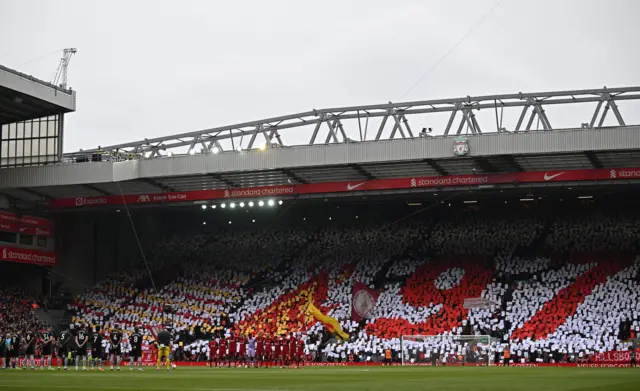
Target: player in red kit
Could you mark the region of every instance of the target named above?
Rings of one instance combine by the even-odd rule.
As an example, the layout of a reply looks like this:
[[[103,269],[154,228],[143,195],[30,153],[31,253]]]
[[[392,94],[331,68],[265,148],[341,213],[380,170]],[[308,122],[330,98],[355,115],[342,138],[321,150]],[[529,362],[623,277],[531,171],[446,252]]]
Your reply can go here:
[[[209,343],[209,363],[210,367],[217,367],[218,363],[218,356],[219,350],[218,343],[215,337],[212,337],[211,341]]]
[[[259,333],[256,338],[256,365],[260,367],[262,366],[264,357],[264,351],[263,338],[261,333]]]
[[[304,366],[304,350],[305,346],[304,342],[301,338],[296,341],[296,358],[297,364],[300,368],[300,366]]]
[[[285,338],[283,338],[279,341],[281,341],[281,366],[286,366],[290,365],[289,356],[290,351],[289,348],[289,340]]]
[[[269,337],[265,337],[265,339],[263,340],[265,352],[265,363],[266,363],[265,367],[269,367],[273,365],[273,361],[275,345],[274,344],[274,339],[273,339]]]
[[[246,355],[247,341],[245,337],[242,337],[237,340],[237,356],[236,366],[239,366],[245,363],[246,363]]]
[[[218,361],[218,365],[221,366],[227,356],[227,340],[224,338],[220,338],[219,342],[218,343],[218,358],[217,356]]]
[[[275,358],[276,365],[281,365],[279,366],[283,367],[283,344],[284,346],[282,337],[277,337],[275,340],[275,349],[274,360]]]
[[[292,367],[296,366],[296,362],[297,363],[295,359],[297,343],[297,340],[293,332],[290,335],[290,339],[288,340],[289,346],[289,354],[288,358],[289,362],[289,366]]]
[[[231,367],[231,363],[237,361],[237,341],[234,335],[232,333],[228,339],[229,354],[228,352],[228,367]]]

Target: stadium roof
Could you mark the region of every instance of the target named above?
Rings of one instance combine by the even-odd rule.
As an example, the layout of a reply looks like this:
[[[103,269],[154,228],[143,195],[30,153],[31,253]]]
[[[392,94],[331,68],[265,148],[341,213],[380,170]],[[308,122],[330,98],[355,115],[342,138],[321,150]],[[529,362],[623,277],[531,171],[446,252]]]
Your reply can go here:
[[[255,197],[256,187],[261,194],[276,194],[301,198],[385,194],[391,192],[440,192],[439,188],[462,189],[461,183],[469,183],[468,188],[495,188],[567,186],[581,186],[599,184],[629,184],[640,180],[640,127],[628,127],[524,133],[517,135],[477,135],[469,138],[470,152],[465,156],[455,156],[453,152],[454,137],[384,141],[377,143],[363,143],[271,149],[230,154],[186,156],[116,162],[94,162],[13,168],[0,171],[0,192],[15,199],[65,207],[121,204],[125,198],[127,203],[184,202],[204,201],[239,196]],[[439,185],[440,180],[455,182],[453,186]]]
[[[66,90],[49,83],[0,65],[0,125],[12,123],[75,111],[76,105],[75,91]]]
[[[640,87],[503,95],[328,109],[135,142],[69,154],[67,163],[36,167],[19,167],[0,171],[0,192],[14,199],[46,205],[91,206],[120,203],[193,202],[248,195],[277,193],[302,198],[397,192],[439,191],[440,185],[432,186],[428,184],[452,181],[458,189],[462,183],[503,188],[519,186],[539,187],[560,185],[565,182],[580,182],[579,186],[608,183],[625,184],[640,181],[640,127],[627,124],[623,115],[638,112],[618,109],[618,103],[637,105],[640,100]],[[546,112],[549,107],[562,107],[580,102],[592,104],[592,110],[569,121],[583,125],[579,128],[561,129],[549,126],[556,117],[550,119]],[[445,112],[449,119],[443,135],[432,136],[426,132],[412,132],[408,122],[418,114]],[[375,138],[349,139],[347,124],[358,130],[361,116],[380,119],[373,132]],[[304,145],[287,145],[281,131],[301,131],[305,127],[311,127],[310,142]],[[504,108],[515,108],[517,121],[510,131],[503,127],[501,117]],[[476,111],[488,112],[490,123],[498,130],[491,132]],[[187,147],[185,154],[170,156],[162,151]],[[240,148],[221,149],[222,142],[235,140]],[[259,136],[272,143],[255,149]],[[607,112],[610,119],[617,126],[605,126]],[[535,130],[535,119],[542,124],[542,129]],[[318,135],[321,127],[327,136]],[[195,152],[195,146],[203,147],[200,152]]]

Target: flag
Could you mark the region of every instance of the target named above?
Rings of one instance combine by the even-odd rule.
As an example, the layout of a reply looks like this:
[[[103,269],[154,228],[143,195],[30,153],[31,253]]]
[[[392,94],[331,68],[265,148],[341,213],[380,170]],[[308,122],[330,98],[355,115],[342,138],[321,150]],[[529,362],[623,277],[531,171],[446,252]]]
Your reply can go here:
[[[309,302],[307,310],[314,318],[323,324],[325,328],[337,337],[343,341],[347,341],[349,339],[349,335],[343,331],[337,319],[324,314],[311,302]]]
[[[157,336],[159,332],[160,330],[161,332],[161,327],[159,326],[152,326],[148,328],[154,340],[157,340]]]
[[[379,296],[378,292],[364,284],[359,282],[355,282],[353,287],[352,296],[352,319],[357,322],[360,322],[367,317],[376,306]]]

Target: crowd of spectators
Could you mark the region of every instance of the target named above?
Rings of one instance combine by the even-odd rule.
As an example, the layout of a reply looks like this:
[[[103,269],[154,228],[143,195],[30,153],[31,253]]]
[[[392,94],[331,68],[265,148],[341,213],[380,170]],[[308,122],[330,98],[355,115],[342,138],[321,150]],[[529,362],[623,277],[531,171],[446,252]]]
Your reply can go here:
[[[0,332],[21,331],[21,332],[29,330],[33,331],[42,329],[42,325],[34,313],[39,306],[42,301],[40,296],[19,287],[6,287],[0,286]]]
[[[640,217],[637,210],[627,210],[605,211],[593,211],[581,214],[572,214],[568,216],[560,216],[554,220],[546,239],[546,245],[557,252],[572,253],[604,252],[609,253],[629,252],[640,253],[640,247],[640,226],[639,221]]]
[[[219,231],[196,234],[176,234],[162,239],[148,257],[155,269],[178,263],[180,270],[170,283],[155,288],[139,283],[146,278],[145,270],[122,272],[80,295],[69,308],[73,312],[71,327],[100,325],[107,333],[116,326],[128,332],[139,326],[146,330],[146,345],[150,342],[148,328],[170,323],[180,342],[173,347],[186,357],[206,357],[209,338],[236,335],[301,335],[306,342],[307,353],[317,360],[379,360],[388,348],[399,354],[403,349],[406,357],[438,360],[467,355],[511,350],[515,360],[550,360],[566,354],[584,355],[631,348],[631,340],[640,330],[640,258],[636,258],[640,234],[640,220],[628,216],[598,212],[549,217],[527,212],[517,216],[468,212],[429,221],[407,221],[396,224],[315,228],[236,232]],[[351,320],[351,293],[354,282],[364,283],[379,293],[379,299],[365,322]],[[350,337],[346,342],[337,341],[306,310],[309,303],[338,320]],[[459,336],[490,336],[490,340],[479,344],[472,338],[455,342]],[[483,298],[485,304],[468,308],[464,299]],[[437,334],[443,338],[406,338],[402,336]],[[0,300],[6,318],[6,300]]]

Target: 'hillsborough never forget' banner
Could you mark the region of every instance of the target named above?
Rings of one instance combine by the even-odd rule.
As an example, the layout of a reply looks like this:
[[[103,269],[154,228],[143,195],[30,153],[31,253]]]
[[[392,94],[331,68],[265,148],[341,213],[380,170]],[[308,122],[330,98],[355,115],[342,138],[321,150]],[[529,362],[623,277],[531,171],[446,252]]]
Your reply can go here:
[[[196,190],[192,191],[125,195],[115,195],[95,197],[82,197],[52,200],[48,205],[52,208],[68,208],[130,204],[166,203],[196,201],[299,195],[308,194],[337,193],[364,191],[371,191],[462,186],[481,186],[514,183],[534,183],[640,179],[640,168],[632,168],[550,171],[485,174],[475,175],[459,175],[428,177],[419,177],[369,180],[365,181],[335,182],[302,184],[247,188],[237,188],[213,190]]]
[[[629,368],[631,364],[582,364],[568,363],[566,364],[511,364],[512,367],[540,368],[551,367],[580,368]],[[303,366],[310,367],[382,367],[384,364],[380,362],[305,362]],[[208,366],[206,361],[173,361],[172,363],[179,367],[204,367]],[[143,351],[142,366],[148,367],[156,365],[156,361],[154,356],[146,355]],[[409,367],[432,367],[431,363],[420,363],[418,364],[403,364]],[[51,366],[58,367],[58,358],[51,358]],[[19,358],[17,364],[21,369],[24,365],[24,358]],[[125,367],[129,367],[129,362],[123,360],[119,365]],[[34,359],[36,368],[40,366],[40,358]],[[460,367],[463,365],[457,364],[450,364],[449,367]],[[474,363],[470,363],[465,366],[472,367],[479,366]],[[393,363],[392,366],[401,366],[401,363]],[[443,368],[439,364],[436,368]],[[503,365],[496,365],[497,368]]]
[[[631,358],[631,354],[635,354],[638,362],[640,362],[640,352],[633,353],[629,351],[610,351],[603,353],[598,353],[594,355],[594,362],[599,363],[629,363]]]

